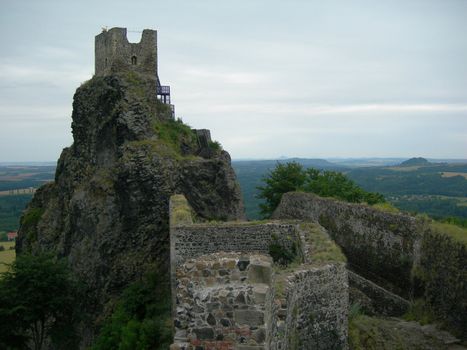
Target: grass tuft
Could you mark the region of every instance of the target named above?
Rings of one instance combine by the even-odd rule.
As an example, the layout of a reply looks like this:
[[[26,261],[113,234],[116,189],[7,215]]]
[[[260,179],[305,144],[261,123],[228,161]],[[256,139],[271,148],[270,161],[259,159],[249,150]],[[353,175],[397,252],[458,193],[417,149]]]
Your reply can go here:
[[[467,245],[467,228],[465,228],[455,225],[447,223],[443,223],[435,221],[430,222],[430,227],[435,233],[445,234],[449,236],[455,240],[462,243],[462,244]]]

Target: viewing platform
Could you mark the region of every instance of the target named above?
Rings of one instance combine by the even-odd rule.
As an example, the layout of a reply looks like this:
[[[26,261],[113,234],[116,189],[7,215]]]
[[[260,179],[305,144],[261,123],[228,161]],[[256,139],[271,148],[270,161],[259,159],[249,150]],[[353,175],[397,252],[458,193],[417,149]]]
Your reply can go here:
[[[171,110],[172,114],[172,117],[175,118],[175,107],[172,103],[171,105],[170,90],[170,86],[164,86],[159,84],[161,83],[158,83],[157,90],[157,96],[158,100],[165,104],[170,105]]]

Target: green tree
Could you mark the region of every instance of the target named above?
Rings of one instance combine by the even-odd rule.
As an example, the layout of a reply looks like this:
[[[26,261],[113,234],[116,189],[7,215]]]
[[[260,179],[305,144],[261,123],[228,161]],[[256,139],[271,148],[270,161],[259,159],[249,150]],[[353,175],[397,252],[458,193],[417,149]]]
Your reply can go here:
[[[366,192],[355,183],[343,174],[339,172],[329,171],[320,171],[312,168],[306,169],[307,178],[303,189],[307,192],[311,192],[324,197],[334,197],[348,202],[359,203],[365,202],[369,204],[373,204],[385,202],[384,196],[378,193]]]
[[[351,180],[341,173],[332,171],[322,171],[312,168],[304,169],[299,163],[293,162],[283,164],[279,163],[267,176],[262,179],[265,185],[258,187],[259,193],[258,197],[266,201],[260,205],[261,212],[264,217],[269,217],[277,207],[284,193],[292,191],[301,191],[314,193],[320,196],[327,197],[331,197],[350,202],[359,203],[365,202],[369,204],[373,204],[385,202],[384,196],[378,193],[367,192],[362,189]]]
[[[303,188],[307,176],[302,165],[296,162],[290,162],[286,163],[278,163],[275,169],[269,172],[262,180],[265,184],[264,186],[258,186],[259,193],[258,198],[265,199],[264,203],[260,204],[260,208],[261,214],[265,217],[269,217],[278,205],[283,194],[287,192],[299,190]]]
[[[29,255],[20,255],[10,266],[9,270],[0,276],[0,348],[9,349],[28,348],[31,344],[33,349],[38,350],[42,349],[46,341],[50,341],[51,347],[76,349],[77,339],[74,326],[78,321],[80,293],[79,285],[73,277],[65,261],[56,259],[50,255],[42,254],[37,256]]]
[[[170,292],[169,284],[161,279],[156,271],[158,269],[153,269],[144,276],[141,280],[134,283],[125,289],[122,296],[117,304],[114,312],[104,324],[92,350],[112,350],[116,349],[121,350],[142,350],[149,349],[160,350],[168,348],[172,340],[172,330]]]

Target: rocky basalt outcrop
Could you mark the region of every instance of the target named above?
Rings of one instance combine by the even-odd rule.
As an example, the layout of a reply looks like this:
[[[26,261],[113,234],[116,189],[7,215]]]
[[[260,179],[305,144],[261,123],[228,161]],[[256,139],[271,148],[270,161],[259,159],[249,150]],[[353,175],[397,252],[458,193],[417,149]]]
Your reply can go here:
[[[100,315],[106,303],[121,292],[123,288],[143,274],[147,265],[157,265],[160,272],[169,278],[169,197],[175,193],[184,193],[200,219],[221,219],[236,220],[244,217],[241,193],[227,152],[217,148],[202,153],[196,133],[179,121],[173,120],[169,109],[158,101],[155,94],[155,80],[135,73],[122,74],[111,76],[95,77],[78,88],[74,97],[72,120],[73,146],[64,149],[58,162],[55,181],[39,189],[23,216],[16,247],[18,253],[47,251],[68,259],[73,270],[87,285],[90,292],[88,302],[90,314],[95,317]]]

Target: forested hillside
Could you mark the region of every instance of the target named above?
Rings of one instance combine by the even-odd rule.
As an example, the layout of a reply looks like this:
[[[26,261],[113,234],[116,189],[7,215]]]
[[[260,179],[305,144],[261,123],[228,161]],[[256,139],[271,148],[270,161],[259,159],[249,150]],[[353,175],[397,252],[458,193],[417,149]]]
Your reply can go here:
[[[389,201],[402,210],[412,212],[422,212],[437,218],[450,217],[467,218],[467,164],[426,163],[425,165],[413,165],[406,162],[400,166],[359,168],[347,171],[348,176],[368,191],[374,191],[384,194]]]
[[[260,199],[256,198],[258,191],[256,187],[262,185],[262,178],[273,169],[278,162],[296,161],[306,167],[313,167],[318,169],[340,171],[344,173],[366,191],[381,193],[395,206],[404,211],[425,213],[436,218],[452,217],[467,218],[467,164],[451,163],[436,163],[413,161],[396,166],[389,166],[345,167],[328,161],[317,159],[297,159],[282,160],[233,161],[233,166],[236,172],[242,189],[247,216],[251,219],[256,219],[260,217],[259,210]]]

